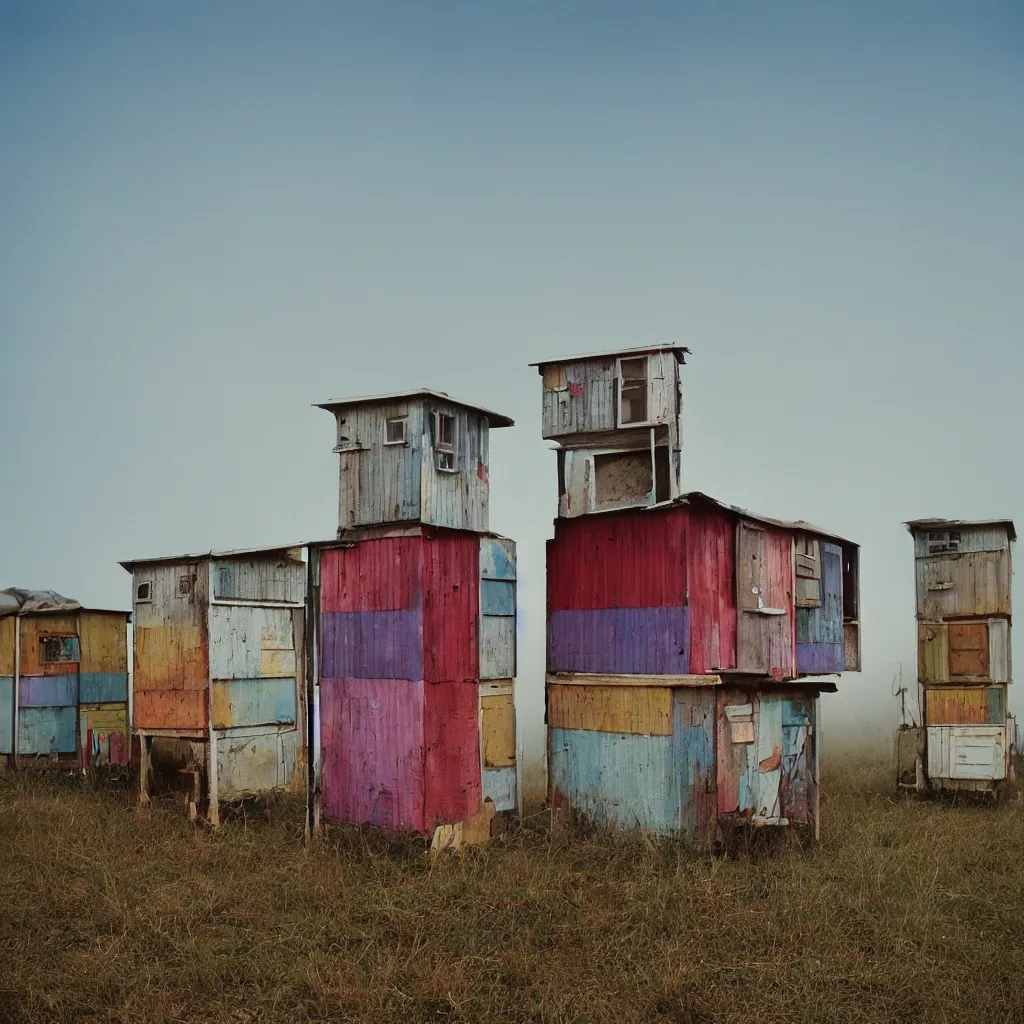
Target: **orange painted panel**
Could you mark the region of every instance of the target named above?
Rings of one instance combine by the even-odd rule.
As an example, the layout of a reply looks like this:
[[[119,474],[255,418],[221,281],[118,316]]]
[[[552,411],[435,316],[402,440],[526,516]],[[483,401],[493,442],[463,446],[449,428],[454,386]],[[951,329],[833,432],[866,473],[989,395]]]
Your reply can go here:
[[[13,677],[14,671],[15,616],[0,618],[0,677]]]
[[[48,636],[77,636],[78,624],[77,615],[49,615],[36,617],[26,617],[21,620],[20,675],[68,674],[77,671],[74,662],[57,663],[62,667],[47,672],[42,656],[42,640]]]
[[[81,671],[91,673],[124,673],[128,671],[126,616],[82,611],[80,625]]]
[[[201,626],[174,625],[140,628],[135,630],[135,671],[134,692],[160,690],[206,691],[209,678],[207,641]]]
[[[951,677],[987,677],[989,665],[988,623],[949,623],[949,665]]]
[[[172,690],[140,691],[136,689],[134,693],[133,724],[136,729],[208,729],[208,694],[203,690]]]
[[[941,687],[929,688],[925,691],[926,701],[926,721],[929,726],[979,725],[1000,724],[1005,720],[1005,708],[1004,687],[973,686],[969,687]]]

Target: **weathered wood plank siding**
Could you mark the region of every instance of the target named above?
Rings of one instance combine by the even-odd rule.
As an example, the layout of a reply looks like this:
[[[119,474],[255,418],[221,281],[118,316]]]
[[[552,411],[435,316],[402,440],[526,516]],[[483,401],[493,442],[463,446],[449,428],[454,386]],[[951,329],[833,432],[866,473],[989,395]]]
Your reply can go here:
[[[673,691],[673,762],[679,805],[679,831],[693,839],[712,839],[717,822],[717,799],[715,749],[715,690],[709,687],[692,689],[680,688]]]
[[[489,423],[484,415],[455,406],[447,406],[435,401],[428,401],[423,408],[426,436],[422,451],[422,479],[421,520],[426,524],[453,529],[487,532],[489,528]],[[436,468],[434,412],[441,412],[456,416],[457,436],[455,459],[456,472],[448,472]]]
[[[395,402],[386,404],[347,407],[337,413],[338,446],[343,449],[340,458],[339,525],[345,528],[378,523],[417,520],[421,515],[421,479],[424,446],[428,438],[425,431],[422,402]],[[385,445],[387,420],[406,417],[406,444]]]
[[[930,687],[925,690],[925,723],[930,726],[978,724],[983,725],[1000,725],[1006,722],[1006,684],[994,686],[948,687]]]
[[[665,687],[599,686],[549,685],[547,693],[548,727],[566,730],[581,730],[668,736],[673,734],[673,709],[672,690]]]
[[[618,394],[617,361],[616,357],[600,357],[573,362],[554,364],[544,368],[542,396],[542,437],[555,439],[571,435],[617,430],[618,426]],[[670,352],[648,354],[648,413],[650,422],[664,426],[675,419],[678,405],[679,370],[675,355]]]
[[[514,541],[486,537],[480,539],[480,591],[479,670],[481,679],[512,679],[516,673],[516,624],[517,620],[516,569],[516,551]]]
[[[553,806],[573,811],[596,823],[604,823],[668,834],[678,830],[680,819],[680,795],[675,784],[674,737],[551,728],[549,732],[549,771]]]
[[[439,824],[462,822],[473,816],[482,805],[479,717],[479,690],[476,682],[455,682],[425,683],[423,738],[425,757],[424,824],[428,830]]]
[[[792,678],[795,674],[796,639],[794,621],[792,536],[787,532],[743,520],[738,525],[737,558],[738,617],[737,638],[737,667],[745,672],[768,675],[775,679]]]
[[[801,674],[817,674],[840,673],[845,670],[845,654],[843,624],[843,596],[842,549],[837,545],[821,540],[818,543],[821,561],[821,580],[811,581],[817,584],[819,607],[796,607],[796,669]]]
[[[322,678],[320,690],[322,809],[328,819],[373,824],[395,829],[424,831],[424,685],[422,681],[406,680]]]
[[[735,520],[713,510],[691,509],[688,517],[686,562],[688,573],[686,591],[689,610],[690,636],[690,671],[698,675],[736,667],[736,647],[737,619],[735,581]]]
[[[925,556],[917,559],[917,601],[918,615],[922,620],[935,622],[951,618],[971,616],[1009,616],[1011,612],[1011,569],[1008,549],[994,551],[983,551]]]
[[[13,674],[8,676],[0,676],[0,754],[8,755],[13,753],[14,741],[13,733],[14,727],[14,683]]]
[[[479,680],[479,538],[471,534],[438,532],[423,539],[423,678],[430,683]]]
[[[304,601],[305,587],[305,565],[301,557],[301,551],[297,549],[287,555],[283,554],[276,558],[245,558],[214,561],[212,566],[213,600],[235,600],[265,603],[283,603],[300,604]]]
[[[208,573],[204,562],[137,564],[133,574],[134,594],[141,583],[150,583],[151,600],[133,602],[134,622],[133,724],[135,728],[204,731],[208,728],[209,655],[207,610],[208,600]]]

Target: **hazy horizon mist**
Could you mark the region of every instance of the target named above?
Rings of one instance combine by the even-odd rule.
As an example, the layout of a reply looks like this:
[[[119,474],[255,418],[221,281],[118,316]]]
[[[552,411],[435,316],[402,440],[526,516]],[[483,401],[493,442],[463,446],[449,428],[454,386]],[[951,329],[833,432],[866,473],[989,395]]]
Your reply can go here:
[[[904,683],[916,693],[912,543],[901,522],[923,516],[1024,519],[1024,483],[1013,459],[1024,429],[1021,401],[1024,241],[1024,14],[1013,4],[866,4],[844,11],[790,4],[482,5],[168,5],[0,3],[0,216],[6,243],[0,250],[0,468],[4,481],[0,585],[55,589],[92,605],[130,607],[130,579],[118,559],[331,538],[337,525],[337,468],[331,415],[310,406],[331,397],[430,387],[515,417],[516,427],[491,434],[491,528],[518,540],[520,564],[519,720],[532,756],[543,746],[544,548],[557,507],[554,457],[540,435],[540,377],[525,364],[547,357],[672,340],[693,350],[683,370],[683,486],[765,514],[811,521],[862,544],[863,673],[843,676],[838,695],[823,697],[827,745],[861,730],[889,743],[899,709],[890,685],[902,662]]]

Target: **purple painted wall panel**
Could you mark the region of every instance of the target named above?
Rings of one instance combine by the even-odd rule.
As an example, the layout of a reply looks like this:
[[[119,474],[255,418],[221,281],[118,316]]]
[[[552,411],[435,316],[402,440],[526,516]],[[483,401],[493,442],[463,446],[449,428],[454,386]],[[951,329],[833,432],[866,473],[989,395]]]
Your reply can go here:
[[[78,704],[78,674],[68,675],[42,676],[21,676],[19,683],[19,706],[23,708],[34,707],[70,707]]]
[[[687,607],[656,607],[648,608],[552,611],[548,620],[548,670],[619,674],[685,674],[689,672],[689,615]]]
[[[845,671],[845,653],[843,644],[811,643],[801,643],[797,642],[797,666],[799,672],[809,674],[840,673]]]
[[[421,831],[424,824],[424,682],[416,680],[399,679],[324,678],[321,683],[320,710],[322,754],[322,807],[326,819],[373,824],[393,829]]]
[[[420,610],[325,613],[322,618],[323,640],[322,646],[323,676],[336,678],[393,679],[415,680],[423,678],[422,614]]]

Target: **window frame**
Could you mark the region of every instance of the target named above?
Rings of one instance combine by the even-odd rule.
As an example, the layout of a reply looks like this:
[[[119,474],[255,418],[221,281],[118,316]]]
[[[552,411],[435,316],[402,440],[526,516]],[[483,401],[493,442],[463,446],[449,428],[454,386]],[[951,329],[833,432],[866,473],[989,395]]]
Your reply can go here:
[[[433,412],[435,429],[434,444],[434,462],[436,471],[446,473],[458,473],[459,432],[457,414],[438,410]],[[450,444],[442,441],[442,422],[444,418],[450,419],[452,424],[452,438]],[[451,466],[442,466],[442,460],[446,457],[450,457]]]
[[[135,604],[146,603],[152,603],[153,599],[153,579],[140,580],[135,585]],[[148,588],[145,597],[140,597],[139,592],[144,587]]]
[[[628,429],[653,426],[657,423],[652,417],[652,389],[651,355],[622,356],[616,359],[616,424],[618,429]],[[645,366],[645,381],[646,385],[645,408],[646,417],[642,420],[624,422],[622,418],[625,387],[624,388],[623,363],[636,362],[643,359]],[[627,378],[632,381],[639,378]],[[635,386],[629,390],[636,390]]]
[[[399,416],[389,417],[385,418],[384,446],[391,446],[395,447],[408,445],[408,415],[403,415]],[[390,429],[393,424],[401,424],[401,438],[392,440],[390,437]]]

